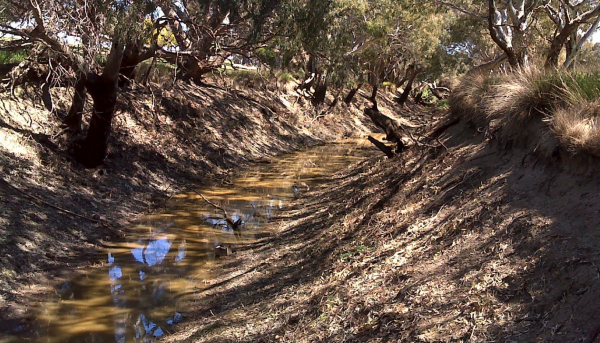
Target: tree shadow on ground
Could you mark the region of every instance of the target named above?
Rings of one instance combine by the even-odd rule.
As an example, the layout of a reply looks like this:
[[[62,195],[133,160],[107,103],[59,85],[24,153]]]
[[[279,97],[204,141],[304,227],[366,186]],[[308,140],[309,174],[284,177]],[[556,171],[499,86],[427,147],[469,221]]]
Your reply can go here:
[[[366,341],[398,339],[413,341],[598,341],[600,330],[596,299],[599,294],[600,236],[595,232],[600,219],[600,183],[590,176],[569,174],[546,162],[530,158],[529,150],[512,149],[507,152],[484,142],[472,131],[457,127],[450,130],[449,151],[436,152],[422,167],[410,173],[423,156],[418,154],[386,161],[375,159],[354,168],[351,175],[341,173],[329,187],[315,191],[279,218],[281,229],[272,237],[259,242],[254,250],[242,250],[243,254],[221,265],[222,276],[216,284],[196,294],[204,301],[185,326],[186,336],[208,342],[227,341],[249,342],[281,340],[310,341]]]
[[[7,304],[0,317],[5,324],[11,318],[18,322],[31,315],[25,312],[27,304],[40,302],[42,286],[58,284],[60,279],[77,274],[77,270],[97,261],[97,251],[108,242],[123,236],[129,222],[152,210],[162,207],[175,192],[183,190],[190,184],[198,185],[222,180],[250,163],[318,143],[323,140],[355,134],[370,126],[367,118],[361,118],[354,122],[338,116],[325,118],[320,125],[307,130],[294,123],[309,121],[303,113],[291,114],[279,104],[264,106],[220,90],[206,89],[178,83],[177,88],[171,92],[129,90],[120,96],[108,155],[103,166],[93,170],[85,169],[73,162],[60,135],[63,130],[60,123],[31,103],[1,100],[6,112],[0,116],[0,135],[7,138],[0,149],[0,166],[4,180],[0,185],[0,244],[2,248],[0,285],[3,303]],[[0,330],[10,331],[20,326],[10,324]],[[261,104],[269,99],[258,99]],[[280,110],[274,114],[272,107]]]

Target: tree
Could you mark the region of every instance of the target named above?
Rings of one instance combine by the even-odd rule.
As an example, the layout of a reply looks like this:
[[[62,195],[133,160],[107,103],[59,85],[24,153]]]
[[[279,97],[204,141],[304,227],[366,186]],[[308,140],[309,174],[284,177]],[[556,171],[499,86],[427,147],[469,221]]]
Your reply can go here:
[[[165,0],[158,2],[176,42],[175,51],[162,51],[166,56],[178,64],[181,76],[201,84],[203,75],[221,67],[228,58],[234,55],[248,56],[265,42],[275,37],[278,19],[276,9],[280,8],[282,1],[278,0],[271,1],[267,0],[241,1],[235,0],[207,0],[194,2]]]
[[[45,55],[68,70],[68,78],[75,81],[75,90],[71,107],[65,121],[76,133],[80,129],[84,104],[88,93],[92,97],[93,111],[85,138],[76,141],[73,149],[75,159],[86,167],[95,167],[101,164],[106,156],[116,100],[119,92],[119,78],[123,86],[132,78],[135,66],[147,59],[158,56],[166,58],[179,65],[180,75],[201,82],[202,75],[221,66],[228,57],[234,54],[246,54],[273,35],[272,28],[276,25],[273,15],[280,1],[253,1],[211,0],[194,2],[157,0],[44,0],[7,0],[0,5],[0,34],[9,35],[24,48],[25,44],[40,47],[39,55]]]
[[[0,25],[1,32],[9,34],[24,41],[41,46],[45,52],[75,73],[93,100],[93,110],[86,136],[75,146],[74,156],[78,162],[87,167],[95,167],[102,163],[107,151],[118,90],[117,81],[127,39],[143,18],[141,4],[130,2],[115,3],[101,0],[83,2],[77,1],[46,1],[30,0],[23,2],[9,0],[0,11],[5,14]],[[69,44],[63,37],[77,33],[84,44],[78,45]]]
[[[567,67],[571,66],[576,56],[579,52],[584,42],[588,40],[592,33],[596,31],[600,22],[600,2],[596,1],[576,1],[564,0],[555,4],[549,3],[545,6],[546,12],[556,27],[554,36],[552,40],[547,54],[545,63],[546,67],[557,67],[560,54],[564,46],[566,46],[566,59],[564,65]],[[583,35],[580,36],[578,31],[584,26]]]
[[[544,60],[545,67],[557,67],[562,50],[566,47],[565,67],[571,66],[583,44],[600,25],[600,3],[596,0],[493,0],[477,1],[461,0],[445,1],[435,0],[436,4],[449,8],[464,16],[477,20],[484,20],[487,24],[489,36],[496,45],[502,51],[501,55],[496,54],[489,63],[482,64],[479,71],[498,65],[505,59],[513,67],[519,67],[525,64],[532,53],[538,53]],[[549,46],[541,48],[544,43],[549,41]]]

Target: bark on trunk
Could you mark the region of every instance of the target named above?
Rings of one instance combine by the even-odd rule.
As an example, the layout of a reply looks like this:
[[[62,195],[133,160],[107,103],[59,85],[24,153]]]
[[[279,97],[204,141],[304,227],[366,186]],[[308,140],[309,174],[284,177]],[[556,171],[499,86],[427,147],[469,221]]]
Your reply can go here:
[[[371,136],[368,136],[368,140],[372,143],[385,154],[389,158],[391,158],[395,156],[395,154],[390,147],[389,147],[383,143],[376,139]]]
[[[103,76],[93,76],[88,79],[86,86],[93,100],[93,110],[86,138],[81,143],[75,153],[76,160],[84,166],[88,168],[94,168],[102,164],[108,149],[108,142],[111,131],[111,127],[118,91],[118,83]]]
[[[42,102],[43,102],[46,109],[50,112],[54,112],[54,106],[52,96],[50,90],[50,85],[48,81],[48,79],[42,86]]]
[[[396,149],[396,153],[399,153],[403,151],[405,147],[402,138],[401,129],[394,120],[382,114],[377,110],[372,108],[368,108],[363,111],[373,122],[377,126],[384,130],[386,134],[386,140],[391,142],[396,143],[397,147]]]
[[[570,36],[572,31],[577,28],[577,25],[569,24],[564,26],[559,34],[552,41],[548,52],[546,56],[545,67],[548,68],[557,68],[558,64],[559,57],[563,47],[567,40]]]
[[[350,91],[346,97],[345,96],[344,101],[348,106],[350,103],[353,99],[358,91],[362,86],[362,82],[361,84],[357,85],[357,87],[350,90]]]
[[[404,91],[398,99],[396,102],[403,106],[408,99],[409,95],[412,90],[412,81],[411,83],[409,79],[409,82],[404,90]]]
[[[518,67],[522,64],[522,59],[519,53],[517,53],[512,45],[512,42],[508,42],[504,41],[499,37],[494,20],[497,11],[495,1],[489,0],[488,3],[488,15],[487,19],[488,23],[488,28],[490,35],[492,39],[501,50],[506,54],[509,64],[513,67]]]
[[[204,84],[203,79],[204,75],[212,71],[214,69],[211,67],[201,67],[196,59],[191,56],[187,56],[179,65],[179,78],[186,81],[191,79],[193,81],[197,84]]]
[[[111,128],[118,92],[118,77],[124,50],[116,35],[112,44],[110,53],[102,75],[89,73],[85,79],[85,85],[93,100],[93,110],[86,138],[80,144],[75,150],[75,159],[84,166],[88,168],[94,168],[102,164],[108,149],[108,142],[111,132]]]
[[[82,116],[84,108],[87,92],[85,86],[85,81],[83,77],[80,77],[76,84],[70,109],[65,119],[64,118],[64,123],[69,126],[70,129],[75,132],[79,132],[81,130]]]
[[[312,101],[313,106],[316,106],[324,103],[328,86],[328,84],[327,79],[323,80],[324,81],[319,82],[315,90]]]
[[[152,58],[156,56],[157,45],[153,45],[144,51],[143,52],[137,44],[131,44],[126,46],[123,56],[119,72],[119,85],[124,86],[128,84],[128,83],[135,78],[135,69],[137,65],[146,60]]]
[[[504,53],[495,59],[491,61],[477,66],[470,70],[466,75],[484,74],[489,72],[496,68],[506,61],[507,61],[508,57],[507,57],[506,53]]]
[[[401,95],[397,100],[397,101],[400,105],[404,105],[408,98],[412,89],[412,86],[416,77],[420,72],[420,71],[415,68],[411,69],[411,73],[408,79],[408,81],[403,93]]]

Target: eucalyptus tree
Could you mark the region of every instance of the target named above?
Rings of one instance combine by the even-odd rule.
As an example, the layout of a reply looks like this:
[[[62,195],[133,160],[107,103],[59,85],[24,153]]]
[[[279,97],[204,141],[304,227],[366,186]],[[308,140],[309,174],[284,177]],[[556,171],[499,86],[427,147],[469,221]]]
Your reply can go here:
[[[488,35],[496,45],[503,53],[498,60],[506,59],[512,67],[519,67],[528,61],[528,48],[531,44],[534,38],[532,33],[534,24],[538,15],[545,5],[542,0],[506,0],[464,1],[460,0],[452,1],[441,1],[435,0],[435,3],[451,8],[473,18],[486,22]]]
[[[488,36],[503,53],[488,64],[482,65],[483,69],[495,66],[504,61],[508,61],[513,68],[525,65],[533,52],[545,60],[546,67],[557,67],[562,50],[566,47],[565,67],[571,66],[582,46],[597,29],[600,24],[600,2],[596,0],[447,0],[433,0],[434,3],[451,9],[474,20],[485,22],[487,26]],[[550,44],[542,48],[542,44]]]
[[[566,53],[564,67],[570,67],[584,44],[598,28],[600,21],[600,1],[594,0],[563,0],[565,1],[550,2],[544,7],[548,16],[555,25],[553,35],[550,46],[547,53],[545,63],[547,67],[557,67],[561,52],[564,46]]]
[[[176,45],[173,49],[161,51],[170,59],[180,66],[180,75],[201,83],[203,75],[221,67],[228,58],[234,55],[251,56],[252,52],[277,35],[282,8],[283,0],[205,0],[191,1],[169,0],[157,0],[176,41]]]
[[[60,76],[77,80],[71,110],[64,121],[77,132],[80,127],[83,105],[88,94],[92,97],[93,111],[85,137],[75,141],[73,149],[75,159],[86,167],[95,167],[101,164],[106,156],[116,101],[119,90],[119,78],[126,80],[131,78],[134,67],[142,61],[158,55],[180,65],[180,75],[189,77],[200,83],[202,75],[221,66],[231,54],[246,55],[275,34],[276,22],[275,10],[281,5],[279,0],[208,0],[202,1],[168,0],[4,0],[0,3],[0,31],[2,42],[21,47],[28,45],[34,46],[38,54],[44,54],[65,72]],[[174,39],[167,44],[160,36],[168,28]]]
[[[126,42],[131,35],[135,36],[143,17],[145,1],[71,0],[5,0],[0,6],[1,19],[0,30],[5,36],[38,46],[67,71],[77,75],[91,96],[93,103],[93,110],[86,136],[75,146],[74,155],[77,161],[88,167],[95,167],[101,163],[106,155],[116,100],[119,91],[117,82]]]
[[[429,58],[440,50],[439,34],[443,31],[443,25],[433,24],[440,18],[435,18],[435,6],[423,6],[422,2],[385,0],[375,2],[364,0],[355,1],[345,0],[318,1],[314,0],[297,0],[286,24],[288,33],[286,39],[277,39],[272,42],[271,48],[285,54],[290,50],[302,60],[306,77],[300,88],[314,87],[316,96],[318,85],[324,83],[339,88],[351,85],[351,91],[344,101],[349,102],[359,86],[366,82],[370,83],[374,88],[383,81],[398,83],[413,81],[418,74],[412,72],[429,69]]]

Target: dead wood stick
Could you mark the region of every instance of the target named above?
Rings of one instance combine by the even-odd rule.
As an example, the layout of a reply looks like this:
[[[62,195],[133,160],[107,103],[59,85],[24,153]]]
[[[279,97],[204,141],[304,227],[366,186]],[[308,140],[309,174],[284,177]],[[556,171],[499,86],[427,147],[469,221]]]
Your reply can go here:
[[[455,118],[442,125],[431,133],[428,137],[431,138],[435,138],[440,136],[444,131],[460,122],[460,118]]]
[[[57,206],[49,203],[41,199],[22,190],[14,186],[4,179],[5,178],[0,177],[0,181],[7,185],[10,188],[29,198],[33,199],[45,205],[65,213],[70,215],[96,223],[101,223],[105,225],[109,226],[109,224],[101,221],[101,220],[91,218],[71,211]]]
[[[193,192],[197,194],[208,204],[212,206],[217,209],[222,211],[226,218],[228,218],[227,212],[225,209],[218,205],[210,201],[202,194],[197,191],[192,189]]]
[[[200,196],[206,203],[223,212],[224,218],[226,222],[230,225],[232,229],[237,230],[240,225],[242,222],[241,216],[236,222],[229,218],[229,217],[226,210],[222,207],[208,200],[204,195],[197,191],[193,189],[192,190],[192,191]]]

